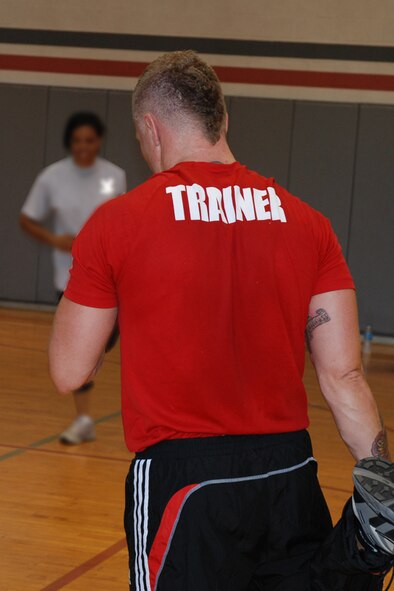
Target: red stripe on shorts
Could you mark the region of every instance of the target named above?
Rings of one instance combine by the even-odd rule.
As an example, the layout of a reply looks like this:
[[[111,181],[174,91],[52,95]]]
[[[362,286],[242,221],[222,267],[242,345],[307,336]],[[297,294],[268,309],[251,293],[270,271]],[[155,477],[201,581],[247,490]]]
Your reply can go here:
[[[166,506],[161,520],[160,525],[153,542],[148,558],[150,578],[151,588],[154,591],[156,587],[157,579],[165,559],[167,551],[171,542],[183,505],[189,492],[200,485],[196,484],[191,484],[177,491],[171,498]]]

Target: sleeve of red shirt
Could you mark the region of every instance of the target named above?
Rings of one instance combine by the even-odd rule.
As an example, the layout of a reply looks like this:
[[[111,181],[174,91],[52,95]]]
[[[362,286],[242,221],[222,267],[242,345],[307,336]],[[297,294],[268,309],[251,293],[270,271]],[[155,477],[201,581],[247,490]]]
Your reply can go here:
[[[110,308],[117,307],[117,298],[112,269],[108,259],[108,251],[109,237],[106,230],[104,206],[95,212],[82,229],[75,240],[72,248],[73,262],[70,271],[70,278],[64,294],[67,298],[74,302],[88,307],[101,308]]]
[[[328,219],[321,215],[319,227],[319,260],[317,277],[312,295],[333,291],[345,289],[355,289],[355,285],[338,240]]]

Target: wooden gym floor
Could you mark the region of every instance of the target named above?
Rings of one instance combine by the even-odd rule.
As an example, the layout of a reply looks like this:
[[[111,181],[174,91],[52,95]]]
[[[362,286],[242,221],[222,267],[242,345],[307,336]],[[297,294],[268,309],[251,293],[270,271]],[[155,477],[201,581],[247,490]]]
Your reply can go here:
[[[126,591],[128,575],[127,560],[122,522],[124,479],[132,456],[124,446],[120,410],[119,348],[109,354],[97,381],[93,396],[93,413],[97,423],[97,441],[76,447],[63,447],[57,440],[57,435],[73,418],[73,401],[56,393],[48,377],[46,351],[52,317],[52,313],[0,309],[0,591],[54,591],[64,588],[69,591]],[[335,521],[339,516],[343,505],[351,493],[352,459],[338,436],[332,418],[319,392],[313,372],[308,361],[305,377],[310,403],[311,432],[315,454],[320,464],[318,474]],[[368,369],[368,378],[384,416],[389,433],[394,431],[394,407],[392,401],[394,379],[394,347],[376,345]]]

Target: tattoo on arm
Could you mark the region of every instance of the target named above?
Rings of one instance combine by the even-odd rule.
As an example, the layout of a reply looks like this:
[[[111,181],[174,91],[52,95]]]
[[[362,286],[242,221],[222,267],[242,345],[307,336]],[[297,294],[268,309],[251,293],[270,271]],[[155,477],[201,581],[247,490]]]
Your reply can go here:
[[[390,455],[386,428],[383,425],[383,428],[377,435],[375,439],[372,444],[371,453],[373,457],[379,457],[388,460],[390,459]]]
[[[316,310],[315,316],[308,316],[307,324],[306,328],[305,333],[306,340],[309,351],[310,351],[310,343],[313,335],[312,334],[315,329],[319,326],[330,321],[331,319],[326,310],[321,308]]]

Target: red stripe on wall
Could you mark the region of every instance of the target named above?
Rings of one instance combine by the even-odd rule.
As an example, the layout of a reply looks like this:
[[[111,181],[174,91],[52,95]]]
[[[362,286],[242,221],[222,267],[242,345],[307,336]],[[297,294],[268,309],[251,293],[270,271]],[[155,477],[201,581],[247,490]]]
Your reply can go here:
[[[215,70],[222,82],[292,86],[349,89],[373,90],[394,91],[394,76],[356,73],[328,72],[272,69],[248,68],[215,66]]]
[[[147,64],[142,62],[132,62],[116,60],[105,60],[35,56],[9,55],[3,53],[0,57],[0,70],[30,71],[51,73],[78,74],[123,77],[136,77],[140,76]]]
[[[229,83],[328,88],[390,91],[394,91],[394,76],[390,75],[355,73],[307,71],[223,66],[214,66],[221,81]],[[123,77],[139,77],[148,63],[116,60],[105,60],[15,55],[1,54],[0,59],[0,70],[27,71],[84,75],[89,75]]]

